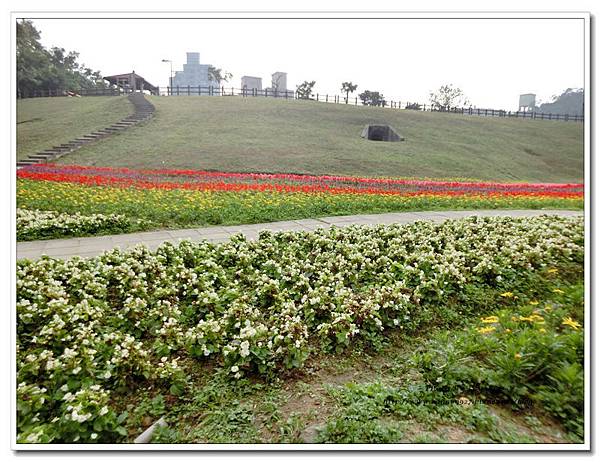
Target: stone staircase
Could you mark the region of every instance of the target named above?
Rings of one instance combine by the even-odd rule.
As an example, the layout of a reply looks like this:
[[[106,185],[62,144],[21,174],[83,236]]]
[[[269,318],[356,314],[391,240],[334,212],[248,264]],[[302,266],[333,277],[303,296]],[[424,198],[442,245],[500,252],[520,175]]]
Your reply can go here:
[[[56,159],[64,155],[72,152],[84,146],[118,133],[149,119],[153,116],[155,109],[153,104],[146,100],[143,93],[133,93],[128,96],[129,101],[134,105],[134,112],[123,119],[107,127],[82,136],[63,144],[29,155],[27,159],[21,160],[17,162],[17,169],[25,166],[48,162]]]

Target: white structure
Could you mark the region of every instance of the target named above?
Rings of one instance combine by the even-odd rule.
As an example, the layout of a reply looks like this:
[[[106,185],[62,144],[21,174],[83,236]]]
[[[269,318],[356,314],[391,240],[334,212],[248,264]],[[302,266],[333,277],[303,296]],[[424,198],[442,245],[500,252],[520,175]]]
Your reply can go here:
[[[262,91],[262,78],[258,77],[246,76],[241,77],[241,89],[246,92],[251,93],[258,91],[258,92]]]
[[[185,90],[186,93],[188,87],[196,87],[191,90],[196,94],[198,94],[198,87],[204,87],[201,92],[204,94],[208,94],[208,88],[210,87],[219,88],[220,82],[211,80],[208,72],[209,64],[200,64],[200,54],[196,52],[187,52],[187,63],[183,65],[183,71],[176,71],[173,80],[173,88],[176,89],[179,87],[180,92]]]
[[[536,94],[521,94],[519,98],[519,112],[530,112],[535,111]]]
[[[276,72],[272,74],[272,90],[278,92],[285,92],[287,89],[287,73],[283,72]]]

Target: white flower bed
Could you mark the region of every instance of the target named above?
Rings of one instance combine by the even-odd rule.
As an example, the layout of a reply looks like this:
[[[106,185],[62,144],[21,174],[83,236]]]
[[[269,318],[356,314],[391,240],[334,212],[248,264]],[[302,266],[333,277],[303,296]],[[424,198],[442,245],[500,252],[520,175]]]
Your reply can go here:
[[[126,230],[129,226],[129,220],[124,216],[112,214],[108,215],[97,214],[89,215],[59,213],[54,211],[45,211],[21,209],[17,209],[16,220],[17,236],[17,240],[28,240],[49,237],[87,234],[105,230]]]
[[[110,390],[151,380],[170,386],[173,393],[180,393],[186,386],[185,361],[213,359],[236,379],[252,371],[271,375],[282,368],[302,367],[312,348],[339,351],[358,338],[369,344],[377,344],[386,328],[414,331],[435,319],[437,309],[451,310],[457,299],[468,302],[469,287],[505,291],[549,267],[583,262],[583,219],[546,217],[519,219],[496,217],[464,219],[437,224],[424,222],[401,226],[354,227],[306,232],[261,233],[259,242],[246,241],[240,234],[225,244],[195,243],[165,244],[153,253],[141,247],[126,251],[114,250],[90,259],[23,261],[17,262],[18,370],[19,441],[114,441],[124,432],[114,411],[108,408]]]

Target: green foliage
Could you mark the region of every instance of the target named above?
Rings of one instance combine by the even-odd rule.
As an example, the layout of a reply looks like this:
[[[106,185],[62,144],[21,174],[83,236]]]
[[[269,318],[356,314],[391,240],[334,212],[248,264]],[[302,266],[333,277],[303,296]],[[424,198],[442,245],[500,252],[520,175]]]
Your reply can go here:
[[[469,102],[461,89],[455,87],[451,84],[443,85],[437,90],[430,93],[430,101],[433,108],[441,111],[456,107],[463,107],[469,105]]]
[[[115,233],[121,233],[126,232],[132,228],[131,223],[128,218],[120,215],[108,215],[96,214],[92,215],[68,214],[46,211],[17,209],[16,224],[17,240],[22,241],[59,237],[80,236],[92,234]]]
[[[525,408],[533,403],[538,403],[548,412],[561,420],[567,429],[579,438],[583,438],[583,418],[584,388],[583,359],[584,341],[580,323],[583,313],[582,285],[569,288],[565,296],[550,292],[553,296],[542,304],[532,299],[529,303],[497,311],[494,315],[482,318],[480,324],[458,333],[442,333],[422,346],[414,355],[412,361],[426,383],[435,390],[455,396],[468,394],[472,396],[495,396],[519,408]],[[572,296],[580,297],[574,301]]]
[[[189,370],[212,361],[224,376],[244,387],[251,386],[246,377],[257,375],[274,380],[288,369],[301,368],[311,353],[322,349],[340,351],[359,344],[378,347],[391,329],[413,334],[437,323],[439,310],[461,314],[464,305],[455,300],[471,285],[487,291],[488,300],[514,308],[515,298],[506,294],[502,281],[509,280],[515,293],[538,280],[580,276],[583,259],[583,219],[546,217],[521,219],[496,217],[458,220],[441,223],[419,222],[412,225],[321,229],[312,233],[261,233],[259,241],[251,242],[238,235],[222,245],[182,242],[178,247],[165,243],[154,254],[141,246],[124,252],[117,249],[91,259],[17,261],[17,329],[18,433],[22,442],[123,441],[121,409],[111,407],[110,395],[151,385],[170,395],[174,401],[192,398],[211,415],[203,420],[207,433],[227,428],[222,441],[231,440],[234,429],[244,428],[248,439],[254,438],[250,409],[240,401],[227,408],[218,405],[224,391],[216,385],[196,394]],[[490,379],[478,385],[527,398],[525,389],[551,372],[540,370],[541,358],[548,362],[547,348],[556,362],[580,363],[584,348],[576,324],[582,322],[580,311],[556,306],[545,322],[563,335],[555,343],[544,334],[534,341],[524,341],[529,329],[540,328],[531,304],[519,314],[529,318],[522,333],[515,325],[513,340],[489,354]],[[478,376],[478,369],[469,376],[462,365],[459,346],[437,341],[430,359],[415,362],[429,384],[409,392],[374,388],[366,394],[376,396],[353,411],[363,422],[390,404],[394,413],[454,412],[453,408],[403,408],[414,396],[426,402],[465,388],[464,382]],[[469,355],[486,353],[490,338],[472,329],[463,334]],[[543,388],[538,399],[550,410],[559,408],[570,416],[579,399],[560,400]],[[395,439],[398,428],[367,427],[373,441]],[[471,412],[463,416],[472,427],[493,426],[486,416]],[[551,373],[555,380],[577,379],[577,371],[563,368]],[[582,294],[581,290],[570,293],[549,292],[567,302]],[[519,347],[525,367],[515,367],[515,350]],[[469,310],[478,315],[488,314],[488,304]],[[430,367],[448,362],[462,374],[457,378],[453,367]],[[506,311],[501,322],[515,323]],[[160,401],[150,405],[161,410]]]
[[[311,99],[313,95],[312,91],[316,83],[316,81],[305,81],[296,87],[296,92],[298,99]]]
[[[64,214],[107,215],[121,215],[129,218],[131,231],[161,228],[176,228],[213,225],[232,225],[312,218],[324,216],[413,211],[496,209],[583,209],[583,199],[520,197],[499,198],[495,197],[471,197],[415,196],[360,194],[315,194],[267,192],[210,192],[178,190],[125,189],[17,179],[17,206],[22,209],[33,210],[53,210]]]
[[[26,96],[31,92],[38,90],[69,90],[74,91],[91,88],[105,88],[107,84],[102,79],[100,73],[78,63],[79,54],[73,51],[66,53],[63,48],[54,47],[50,50],[45,49],[40,42],[40,33],[30,20],[23,20],[16,23],[17,31],[17,89],[20,94]]]
[[[217,68],[209,64],[208,71],[209,79],[215,82],[218,87],[222,82],[226,82],[230,80],[233,76],[231,72],[224,71],[220,68]]]
[[[358,85],[351,82],[343,82],[340,90],[346,94],[345,101],[347,105],[348,102],[349,94],[355,92],[358,87]]]
[[[553,96],[552,102],[541,104],[538,110],[543,113],[561,114],[580,115],[584,115],[584,93],[583,88],[575,89],[571,88],[567,88],[562,94]]]
[[[388,104],[385,100],[383,95],[376,91],[365,90],[363,93],[359,94],[359,98],[363,105],[374,106],[380,106],[384,107]]]

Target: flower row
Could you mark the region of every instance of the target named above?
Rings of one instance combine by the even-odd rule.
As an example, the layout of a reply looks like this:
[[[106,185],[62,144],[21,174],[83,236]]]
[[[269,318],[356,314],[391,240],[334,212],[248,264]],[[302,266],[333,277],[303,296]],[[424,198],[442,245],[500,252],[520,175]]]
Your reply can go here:
[[[29,210],[25,209],[17,208],[16,217],[16,231],[18,240],[30,240],[56,236],[57,235],[78,235],[108,231],[113,232],[125,231],[129,228],[130,222],[126,216],[112,214],[108,215],[97,214],[87,215],[83,215],[79,213],[69,214],[52,211]]]
[[[519,183],[510,184],[471,182],[453,182],[347,177],[280,174],[260,174],[213,172],[182,170],[133,170],[121,168],[69,166],[50,164],[39,164],[20,169],[17,177],[27,179],[122,187],[227,191],[256,191],[301,192],[309,193],[326,192],[330,194],[355,194],[442,195],[451,196],[474,195],[511,196],[536,196],[574,198],[583,196],[583,184]]]
[[[340,351],[357,341],[377,346],[387,328],[413,332],[448,312],[457,299],[461,312],[470,308],[484,315],[486,307],[473,304],[477,288],[496,291],[499,304],[508,299],[499,295],[531,281],[532,274],[542,274],[550,280],[559,276],[549,270],[566,266],[578,268],[583,262],[583,219],[544,217],[526,219],[472,218],[441,223],[421,222],[406,226],[355,227],[307,232],[261,233],[259,241],[247,241],[241,234],[222,244],[182,242],[179,246],[164,244],[154,254],[141,246],[128,251],[114,250],[92,259],[19,261],[17,269],[17,359],[19,438],[21,442],[76,441],[114,441],[122,432],[116,410],[111,408],[110,397],[118,388],[138,386],[148,380],[170,387],[175,395],[185,389],[187,381],[186,364],[191,361],[213,360],[235,378],[251,373],[273,375],[283,368],[300,368],[313,350]]]

